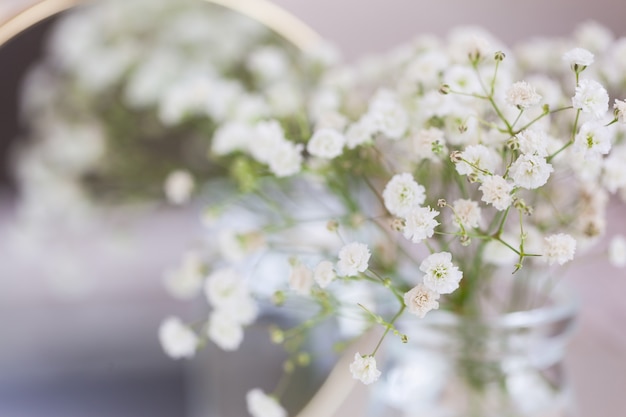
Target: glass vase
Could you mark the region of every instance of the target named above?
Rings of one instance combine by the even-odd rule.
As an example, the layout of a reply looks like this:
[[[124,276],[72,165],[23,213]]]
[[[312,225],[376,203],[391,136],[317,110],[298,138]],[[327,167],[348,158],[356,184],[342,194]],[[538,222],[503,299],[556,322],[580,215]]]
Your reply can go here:
[[[543,307],[499,315],[488,319],[466,318],[444,311],[431,311],[423,320],[412,316],[398,324],[399,330],[407,334],[408,344],[390,343],[380,363],[383,374],[380,381],[372,385],[371,400],[368,417],[378,416],[429,417],[575,417],[575,405],[563,364],[567,343],[574,328],[577,306],[575,298],[565,290],[553,296]]]

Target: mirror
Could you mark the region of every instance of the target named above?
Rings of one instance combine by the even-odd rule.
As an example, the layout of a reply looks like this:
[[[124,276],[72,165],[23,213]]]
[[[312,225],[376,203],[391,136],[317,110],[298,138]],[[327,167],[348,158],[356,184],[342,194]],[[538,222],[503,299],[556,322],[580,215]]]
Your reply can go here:
[[[202,202],[185,208],[178,205],[190,199],[194,186],[234,168],[210,163],[210,140],[218,122],[243,122],[271,114],[277,118],[303,110],[303,97],[334,55],[318,48],[318,35],[279,9],[258,0],[242,2],[187,0],[112,0],[83,5],[76,1],[41,1],[0,28],[4,101],[2,115],[3,195],[0,228],[3,234],[0,303],[4,312],[0,325],[8,334],[0,349],[0,385],[13,393],[13,400],[0,403],[0,414],[24,411],[89,415],[88,407],[115,408],[110,415],[138,414],[155,416],[202,415],[218,409],[226,415],[245,415],[245,378],[261,378],[258,385],[276,375],[282,353],[266,358],[273,366],[249,374],[241,361],[268,342],[264,328],[254,329],[240,355],[228,356],[209,348],[189,370],[184,363],[171,361],[161,351],[157,338],[158,323],[168,314],[193,311],[193,318],[205,313],[203,304],[176,302],[163,291],[162,272],[179,264],[181,254],[190,247],[189,236],[205,240],[197,213]],[[297,389],[309,396],[320,381],[319,375],[305,375]],[[305,398],[293,396],[291,407],[297,409]],[[119,401],[124,391],[138,398]],[[183,392],[182,380],[191,388]]]

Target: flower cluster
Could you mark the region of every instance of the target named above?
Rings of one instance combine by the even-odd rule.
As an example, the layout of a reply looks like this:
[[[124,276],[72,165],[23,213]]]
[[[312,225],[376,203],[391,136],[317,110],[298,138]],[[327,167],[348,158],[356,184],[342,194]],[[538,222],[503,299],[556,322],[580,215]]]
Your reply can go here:
[[[210,145],[212,157],[232,165],[236,205],[217,203],[206,208],[213,215],[210,230],[230,229],[233,216],[252,219],[250,228],[238,233],[262,236],[263,245],[250,245],[236,260],[216,257],[206,267],[210,270],[221,264],[241,267],[247,259],[256,259],[254,268],[248,269],[250,290],[260,300],[266,296],[279,307],[293,298],[319,307],[316,313],[295,329],[272,329],[272,341],[284,344],[294,358],[307,348],[290,342],[317,323],[336,317],[344,337],[355,337],[374,323],[406,342],[395,323],[406,311],[421,320],[439,308],[461,314],[484,314],[491,309],[488,284],[540,269],[553,274],[553,268],[567,263],[598,240],[606,231],[605,210],[613,193],[626,200],[625,102],[617,98],[611,112],[609,94],[598,71],[592,71],[595,55],[586,48],[572,46],[558,57],[563,70],[549,71],[531,67],[523,59],[529,48],[522,44],[519,58],[490,34],[472,27],[453,32],[447,40],[422,37],[388,55],[352,65],[328,68],[307,105],[307,114],[293,114],[301,126],[294,131],[286,120],[263,118],[249,123],[228,123],[218,129]],[[354,377],[369,385],[380,377],[375,358],[380,342],[369,354],[356,353],[349,369]],[[610,257],[617,266],[625,259],[623,240],[615,239],[610,246]],[[265,257],[272,253],[271,268],[264,267]]]
[[[161,126],[189,128],[203,152],[190,151],[202,161],[173,160],[159,180],[170,202],[183,204],[196,196],[209,200],[202,213],[204,239],[183,256],[180,266],[166,274],[165,284],[175,297],[190,299],[203,294],[211,311],[198,324],[187,326],[174,316],[163,321],[159,334],[165,352],[173,358],[189,358],[207,340],[230,352],[244,342],[244,332],[265,310],[296,304],[299,318],[308,311],[310,315],[292,328],[270,327],[270,339],[287,350],[286,374],[309,362],[305,334],[318,324],[333,320],[344,340],[355,338],[374,325],[384,328],[379,342],[368,354],[355,353],[349,372],[367,385],[381,377],[376,361],[377,350],[388,335],[408,340],[395,325],[401,316],[420,321],[442,310],[481,317],[496,309],[489,286],[539,270],[550,274],[591,247],[607,232],[606,209],[611,199],[626,201],[626,111],[623,56],[626,40],[615,40],[603,27],[583,26],[564,49],[544,40],[510,49],[481,28],[460,28],[446,38],[420,37],[390,53],[350,65],[324,63],[315,83],[297,84],[298,60],[277,45],[249,45],[250,36],[231,41],[247,43],[233,52],[220,35],[216,53],[224,53],[216,67],[204,61],[182,73],[155,63],[173,50],[160,51],[138,63],[123,93],[138,108],[150,107]],[[247,396],[249,412],[255,417],[286,416],[277,394],[254,389]],[[93,89],[112,84],[70,50],[62,64],[84,69]],[[626,265],[626,243],[617,237],[608,248],[614,265]],[[122,49],[106,62],[128,70]],[[102,145],[86,144],[85,155],[97,155]],[[208,166],[226,167],[215,177],[208,179]],[[163,74],[151,73],[148,68],[162,68]],[[235,71],[241,79],[224,76]],[[503,312],[512,307],[498,303]]]

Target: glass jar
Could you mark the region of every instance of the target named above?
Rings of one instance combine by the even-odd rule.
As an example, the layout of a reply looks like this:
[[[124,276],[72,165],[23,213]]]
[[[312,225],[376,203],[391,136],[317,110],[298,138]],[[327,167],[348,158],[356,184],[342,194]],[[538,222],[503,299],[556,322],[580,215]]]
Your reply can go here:
[[[568,417],[575,415],[574,401],[563,364],[567,344],[574,328],[577,305],[575,297],[567,291],[561,291],[553,296],[545,306],[525,311],[518,311],[484,319],[463,318],[446,311],[432,311],[423,319],[408,315],[398,325],[399,330],[407,334],[409,344],[389,343],[380,363],[383,374],[380,381],[372,385],[371,400],[368,416],[437,417]]]

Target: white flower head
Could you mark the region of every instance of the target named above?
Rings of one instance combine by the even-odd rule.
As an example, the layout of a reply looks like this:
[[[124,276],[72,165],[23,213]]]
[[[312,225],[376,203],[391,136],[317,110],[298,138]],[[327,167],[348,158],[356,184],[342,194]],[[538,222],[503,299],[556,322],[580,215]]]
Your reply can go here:
[[[607,155],[611,149],[611,140],[608,128],[601,123],[596,121],[588,121],[583,124],[575,137],[573,148],[576,152],[582,153],[586,159],[597,159],[603,155]]]
[[[358,273],[363,272],[368,269],[368,264],[371,254],[366,244],[355,242],[343,246],[339,253],[339,260],[337,264],[337,273],[341,276],[356,276]]]
[[[584,113],[590,114],[597,119],[602,118],[608,110],[609,97],[605,88],[599,83],[593,80],[587,79],[581,80],[576,88],[574,97],[572,99],[572,104],[574,108],[579,109]]]
[[[436,162],[441,161],[441,156],[447,154],[447,150],[445,144],[444,133],[442,130],[435,128],[430,128],[428,129],[422,129],[412,136],[412,151],[413,149],[415,159],[420,160],[427,159]]]
[[[409,123],[409,118],[406,111],[399,101],[395,94],[389,90],[381,89],[374,96],[370,102],[368,112],[368,117],[370,117],[377,131],[383,134],[390,139],[396,140],[401,138],[407,130]]]
[[[253,136],[249,141],[249,148],[248,150],[255,160],[262,163],[268,163],[275,150],[282,142],[286,141],[283,129],[277,120],[271,120],[269,121],[263,121],[256,124],[253,130]]]
[[[376,126],[374,120],[366,114],[357,121],[349,126],[346,132],[346,144],[349,149],[353,149],[361,145],[371,142],[373,137],[376,132]]]
[[[425,188],[416,182],[411,174],[407,173],[396,174],[387,184],[382,194],[385,206],[390,213],[395,216],[402,217],[409,213],[414,208],[421,205],[425,200]]]
[[[623,236],[616,236],[611,239],[609,246],[609,260],[613,266],[622,268],[626,266],[626,238]]]
[[[335,129],[324,128],[316,131],[307,144],[307,151],[314,156],[326,159],[332,159],[341,155],[346,142],[346,137]]]
[[[261,389],[256,388],[246,393],[246,400],[248,411],[253,417],[287,417],[287,412],[278,402],[275,398],[271,397],[264,393]]]
[[[334,266],[332,262],[328,261],[321,261],[314,269],[313,279],[321,288],[325,288],[336,278],[336,274],[334,270]]]
[[[546,158],[536,155],[527,155],[522,154],[518,158],[511,166],[509,174],[517,186],[530,190],[538,188],[546,184],[553,170],[552,164],[547,163]]]
[[[369,355],[364,356],[357,352],[354,357],[354,361],[350,365],[349,369],[354,379],[360,380],[363,384],[368,385],[378,380],[381,374],[381,372],[377,368],[376,360],[373,356]]]
[[[428,207],[415,207],[408,212],[405,217],[405,226],[403,230],[404,237],[415,243],[419,243],[424,240],[433,236],[434,230],[440,223],[433,219],[439,214],[439,212]]]
[[[469,229],[478,227],[481,219],[481,209],[476,201],[465,199],[459,199],[453,202],[453,208],[455,215],[455,219],[454,224],[458,226],[462,226]]]
[[[249,70],[258,77],[265,82],[278,80],[286,75],[289,68],[289,60],[283,49],[275,46],[264,46],[257,49],[250,54],[246,63]]]
[[[586,67],[590,65],[594,62],[594,54],[587,50],[582,48],[575,48],[563,54],[563,60],[571,66],[575,71],[582,67],[582,68]]]
[[[180,265],[177,269],[168,271],[164,274],[164,280],[166,288],[170,294],[179,299],[189,299],[197,295],[201,289],[204,279],[204,263],[202,258],[198,252],[194,251],[189,251],[183,255],[182,261]]]
[[[484,193],[481,200],[494,206],[497,210],[502,211],[507,209],[512,204],[513,200],[511,193],[514,188],[513,184],[502,177],[497,175],[486,176],[478,189]]]
[[[269,158],[268,163],[271,172],[278,177],[286,177],[294,175],[300,172],[303,158],[302,153],[303,145],[285,141],[280,143],[273,149],[272,154]]]
[[[492,173],[496,170],[500,162],[500,157],[494,150],[483,145],[469,145],[460,153],[463,160],[455,164],[457,172],[461,175],[468,175],[473,174],[477,175],[479,179],[486,176],[485,171]]]
[[[463,274],[452,262],[452,255],[448,252],[440,252],[429,255],[420,265],[420,270],[425,273],[423,280],[424,285],[431,290],[441,294],[447,294],[451,293],[459,287],[459,283],[462,278]]]
[[[617,119],[619,123],[626,124],[626,101],[616,99],[614,105],[615,114]]]
[[[184,325],[180,319],[176,317],[169,317],[162,322],[159,329],[159,340],[163,349],[167,355],[174,359],[187,358],[194,357],[198,343],[198,337],[188,326]]]
[[[298,294],[304,296],[309,295],[314,282],[313,275],[313,271],[305,265],[300,262],[296,260],[291,267],[291,271],[289,277],[289,284],[290,288]]]
[[[177,170],[170,173],[167,177],[164,184],[164,191],[167,199],[171,204],[181,205],[188,202],[195,186],[195,182],[192,175],[187,170]]]
[[[229,312],[219,309],[212,312],[209,318],[207,332],[208,338],[224,351],[233,351],[237,350],[243,341],[244,335],[242,324],[235,320]]]
[[[209,304],[216,308],[226,308],[232,306],[236,306],[242,299],[246,299],[250,296],[248,288],[243,278],[233,268],[222,268],[214,271],[206,278],[204,290]]]
[[[237,122],[228,122],[219,127],[214,134],[211,143],[211,152],[216,155],[221,156],[226,155],[239,150],[245,150],[249,147],[249,142],[255,135],[254,130],[249,126],[245,124]]]
[[[407,307],[409,312],[416,315],[420,318],[423,318],[431,310],[439,308],[439,302],[437,301],[440,297],[439,293],[431,290],[422,284],[419,284],[404,294],[404,302]]]
[[[538,94],[533,86],[524,81],[518,81],[509,88],[506,93],[506,102],[521,109],[525,109],[537,105],[541,101],[542,97]]]
[[[529,128],[522,131],[517,134],[517,139],[520,152],[524,154],[536,155],[544,157],[548,156],[548,145],[551,143],[545,131],[533,128]]]
[[[551,265],[556,262],[561,265],[573,259],[576,248],[576,241],[571,235],[561,233],[554,235],[548,236],[544,238],[544,246],[543,253],[547,262]]]

